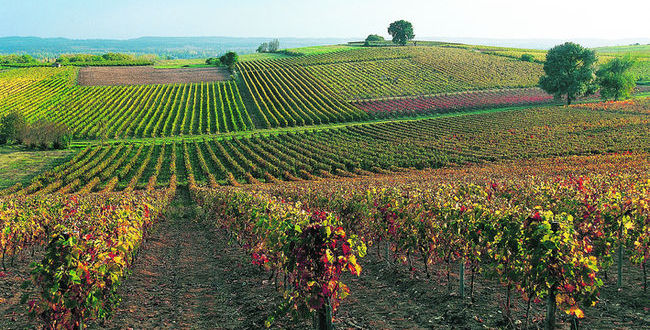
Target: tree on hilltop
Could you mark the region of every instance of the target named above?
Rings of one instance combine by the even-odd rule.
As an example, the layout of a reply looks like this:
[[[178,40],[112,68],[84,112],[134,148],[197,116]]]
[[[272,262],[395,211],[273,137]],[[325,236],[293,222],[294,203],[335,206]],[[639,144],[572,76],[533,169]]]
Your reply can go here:
[[[568,42],[561,45],[557,45],[548,51],[543,69],[546,74],[540,78],[539,84],[542,89],[548,93],[553,95],[556,99],[560,99],[566,95],[567,105],[580,96],[593,94],[596,90],[596,86],[594,76],[594,65],[596,61],[596,56],[594,51],[571,42]]]
[[[412,25],[409,21],[402,20],[391,23],[388,29],[388,33],[393,37],[392,42],[404,46],[407,42],[415,37]]]
[[[621,98],[629,98],[636,85],[636,77],[630,70],[634,64],[634,62],[630,57],[620,58],[616,57],[600,67],[596,73],[597,79],[600,89],[601,98],[618,100]]]

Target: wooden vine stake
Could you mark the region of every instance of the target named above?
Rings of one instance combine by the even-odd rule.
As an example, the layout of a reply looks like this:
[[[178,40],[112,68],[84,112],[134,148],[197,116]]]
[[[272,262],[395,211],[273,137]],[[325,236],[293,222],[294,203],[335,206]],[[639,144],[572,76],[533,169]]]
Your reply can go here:
[[[464,258],[460,261],[459,284],[459,296],[462,298],[460,299],[464,298],[465,294],[465,262]]]
[[[556,311],[557,307],[556,302],[555,283],[549,292],[547,304],[546,323],[546,328],[547,330],[551,330],[555,329],[556,319],[555,320],[556,315]]]
[[[553,282],[549,289],[548,296],[546,316],[546,329],[551,330],[555,329],[556,321],[556,309],[557,311],[556,293],[557,283]],[[551,222],[551,230],[555,235],[559,229],[559,222]],[[555,261],[555,256],[552,252],[551,259]]]
[[[622,260],[623,250],[622,243],[619,243],[617,254],[618,263],[617,266],[617,289],[621,289],[622,285]]]
[[[313,321],[313,326],[315,330],[332,330],[334,329],[332,321],[332,308],[328,298],[321,308],[314,312]]]

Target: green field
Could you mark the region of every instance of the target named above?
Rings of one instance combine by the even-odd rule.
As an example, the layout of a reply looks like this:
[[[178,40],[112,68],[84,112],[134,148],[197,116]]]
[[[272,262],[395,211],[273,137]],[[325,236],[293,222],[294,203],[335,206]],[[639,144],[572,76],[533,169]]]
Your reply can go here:
[[[328,46],[323,46],[303,47],[299,48],[287,49],[282,50],[283,53],[293,56],[303,56],[324,54],[349,50],[354,49],[350,46],[346,45],[326,45]]]
[[[213,66],[205,63],[205,59],[176,59],[172,60],[159,60],[154,63],[155,68],[167,69],[182,68],[186,67],[195,68],[209,67]]]
[[[51,169],[53,167],[67,160],[76,150],[37,151],[26,150],[16,147],[0,147],[0,191],[16,183],[26,183],[38,174]]]

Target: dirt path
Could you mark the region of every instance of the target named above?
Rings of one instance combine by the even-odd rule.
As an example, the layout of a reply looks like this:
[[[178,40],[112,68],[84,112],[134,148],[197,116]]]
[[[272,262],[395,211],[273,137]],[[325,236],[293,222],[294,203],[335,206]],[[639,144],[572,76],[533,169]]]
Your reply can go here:
[[[151,234],[135,264],[131,275],[121,288],[122,302],[114,318],[103,326],[111,328],[252,328],[262,327],[266,310],[271,310],[281,297],[268,282],[265,274],[253,266],[237,246],[228,244],[228,238],[221,232],[207,228],[196,219],[195,209],[189,205],[188,196],[182,196],[175,201],[171,212]]]

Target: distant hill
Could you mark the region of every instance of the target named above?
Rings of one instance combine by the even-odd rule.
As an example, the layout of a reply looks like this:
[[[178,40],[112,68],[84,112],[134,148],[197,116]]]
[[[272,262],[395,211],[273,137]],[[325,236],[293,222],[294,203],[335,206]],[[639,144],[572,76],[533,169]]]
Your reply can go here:
[[[0,54],[10,54],[14,53],[27,54],[41,58],[49,58],[68,53],[83,53],[102,54],[108,52],[115,52],[137,54],[153,54],[163,57],[168,56],[174,58],[202,58],[214,56],[230,51],[235,51],[242,54],[253,53],[261,42],[268,42],[272,38],[245,38],[223,37],[145,37],[125,40],[105,39],[82,39],[23,37],[0,37]],[[280,38],[280,47],[285,48],[291,48],[335,44],[348,42],[353,39],[329,38]]]

